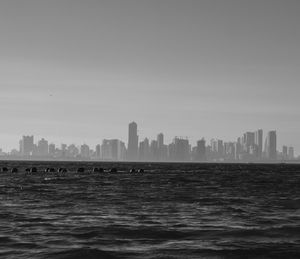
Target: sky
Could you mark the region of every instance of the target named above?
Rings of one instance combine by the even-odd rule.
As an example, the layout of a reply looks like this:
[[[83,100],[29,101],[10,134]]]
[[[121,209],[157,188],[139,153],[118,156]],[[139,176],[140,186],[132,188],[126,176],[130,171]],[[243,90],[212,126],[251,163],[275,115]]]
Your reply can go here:
[[[138,124],[138,133],[141,140],[145,137],[155,138],[158,133],[163,132],[168,143],[176,136],[188,136],[192,143],[203,137],[208,141],[213,138],[235,141],[242,133],[262,128],[265,132],[277,129],[278,149],[284,144],[294,146],[296,154],[300,154],[300,29],[300,0],[106,0],[0,0],[0,116],[1,120],[0,147],[5,151],[18,147],[18,142],[22,135],[34,135],[36,140],[43,137],[54,143],[71,143],[95,145],[105,138],[118,138],[127,143],[129,122],[134,121]]]

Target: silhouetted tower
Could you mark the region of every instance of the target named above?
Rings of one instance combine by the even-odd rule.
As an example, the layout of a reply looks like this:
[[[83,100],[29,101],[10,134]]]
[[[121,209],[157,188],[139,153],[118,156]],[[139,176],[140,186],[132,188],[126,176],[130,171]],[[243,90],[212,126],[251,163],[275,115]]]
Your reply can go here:
[[[267,159],[272,160],[276,160],[277,158],[277,142],[276,131],[269,131],[267,136],[266,143],[266,153]]]
[[[20,142],[20,151],[22,156],[28,156],[32,155],[32,154],[34,150],[34,137],[32,136],[23,136],[22,140]]]
[[[101,145],[100,144],[96,145],[96,149],[95,147],[96,153],[96,158],[99,159],[101,158]]]
[[[137,128],[137,124],[134,122],[133,122],[129,124],[128,141],[127,159],[127,160],[132,161],[137,161],[138,159],[138,141]]]
[[[282,159],[285,160],[288,158],[288,147],[284,145],[282,148]]]
[[[43,157],[48,156],[48,141],[43,138],[42,139],[38,141],[37,152],[38,156],[42,156]]]
[[[257,158],[260,159],[262,158],[263,142],[263,131],[264,130],[260,129],[255,132],[255,143],[257,150]]]
[[[165,150],[164,141],[164,137],[163,133],[161,133],[157,135],[157,142],[158,156],[158,160],[161,161],[165,159],[165,155],[164,154]]]
[[[206,140],[202,139],[198,141],[197,140],[196,155],[196,160],[199,161],[205,161],[206,159],[206,150],[205,141]]]

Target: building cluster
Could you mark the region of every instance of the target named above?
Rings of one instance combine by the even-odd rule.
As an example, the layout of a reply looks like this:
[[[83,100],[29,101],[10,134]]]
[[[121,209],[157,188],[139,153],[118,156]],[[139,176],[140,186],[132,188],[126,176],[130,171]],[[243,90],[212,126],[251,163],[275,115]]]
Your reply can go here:
[[[93,150],[86,144],[79,146],[72,144],[71,145],[61,144],[59,147],[43,138],[36,143],[34,141],[34,136],[23,136],[19,143],[19,150],[12,150],[9,154],[3,153],[0,148],[0,156],[15,159],[54,159],[87,160],[112,161],[142,161],[165,162],[256,162],[279,161],[288,161],[295,160],[293,147],[282,146],[282,151],[277,151],[277,138],[276,131],[268,131],[264,141],[263,134],[263,130],[260,129],[254,132],[246,132],[234,142],[228,142],[218,139],[212,139],[208,144],[204,138],[197,141],[196,146],[192,146],[189,142],[188,138],[180,137],[175,137],[171,144],[165,144],[163,133],[158,134],[156,139],[151,141],[147,138],[139,141],[138,131],[136,122],[129,123],[127,148],[125,143],[117,139],[104,139],[101,144],[97,144]]]

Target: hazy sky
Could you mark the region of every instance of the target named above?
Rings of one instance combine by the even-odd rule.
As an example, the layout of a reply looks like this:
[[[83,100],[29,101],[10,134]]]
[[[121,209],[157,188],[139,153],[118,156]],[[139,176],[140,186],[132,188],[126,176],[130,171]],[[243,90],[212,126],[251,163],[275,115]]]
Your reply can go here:
[[[36,138],[44,137],[57,144],[61,142],[93,145],[105,138],[119,138],[127,143],[128,123],[134,120],[138,123],[140,137],[154,138],[158,132],[163,132],[168,142],[175,136],[188,136],[192,142],[203,137],[208,140],[214,137],[233,141],[244,132],[261,128],[265,131],[277,129],[279,150],[282,144],[294,145],[298,154],[300,149],[300,0],[118,0],[0,0],[0,101],[1,117],[0,146],[5,150],[18,146],[18,141],[23,134],[34,134]]]

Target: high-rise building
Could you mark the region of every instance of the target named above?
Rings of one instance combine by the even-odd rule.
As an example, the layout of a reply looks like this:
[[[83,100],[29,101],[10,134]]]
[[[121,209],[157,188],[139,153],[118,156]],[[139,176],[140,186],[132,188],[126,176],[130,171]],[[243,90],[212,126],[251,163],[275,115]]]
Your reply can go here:
[[[117,139],[109,139],[111,140],[104,139],[101,146],[101,150],[102,158],[103,160],[107,160],[120,161],[125,160],[125,156],[126,150],[124,142],[121,141]]]
[[[293,147],[289,147],[288,150],[288,158],[289,160],[293,160],[294,158],[294,148]]]
[[[138,141],[137,128],[137,124],[134,122],[133,122],[129,124],[128,139],[128,145],[127,156],[127,160],[131,161],[135,161],[138,160]]]
[[[175,161],[189,161],[190,159],[190,147],[188,139],[175,137],[173,142],[174,144],[174,155]]]
[[[56,153],[55,148],[55,144],[51,143],[50,145],[49,143],[49,154],[52,158],[53,157],[55,156],[55,151]]]
[[[90,157],[90,149],[88,145],[86,144],[82,144],[84,145],[81,145],[80,149],[80,153],[81,157],[85,159],[89,159]]]
[[[277,140],[276,131],[269,131],[266,140],[266,158],[269,160],[273,160],[273,161],[277,159]]]
[[[32,136],[23,136],[22,140],[20,140],[20,152],[22,156],[31,156],[34,150],[34,137]]]
[[[156,140],[152,140],[150,146],[150,155],[149,159],[152,161],[158,161],[159,154],[158,151],[158,142]]]
[[[165,150],[164,141],[164,137],[163,133],[161,133],[157,135],[157,143],[158,155],[158,159],[159,161],[163,161],[165,158]]]
[[[246,132],[244,135],[244,142],[246,146],[247,150],[248,151],[250,147],[254,145],[255,143],[255,133],[253,132]]]
[[[101,157],[101,145],[99,144],[97,144],[95,149],[96,153],[97,154],[95,154],[97,159],[100,159]]]
[[[206,159],[206,152],[205,139],[202,138],[201,140],[197,141],[197,144],[195,152],[196,152],[195,156],[195,160],[198,161],[205,161]]]
[[[284,145],[282,148],[282,159],[286,160],[288,157],[288,147]]]
[[[75,144],[72,144],[67,147],[66,155],[67,157],[76,158],[79,154],[79,150],[76,146]]]
[[[257,150],[256,148],[257,152],[257,158],[260,159],[262,158],[263,142],[263,131],[264,130],[260,129],[255,132],[255,143]]]
[[[49,156],[48,155],[49,152],[48,147],[48,141],[43,138],[42,139],[38,141],[37,150],[37,155],[43,157]]]
[[[140,141],[139,150],[139,160],[142,161],[149,161],[150,159],[149,155],[150,153],[150,149],[149,142],[148,138],[145,138],[141,143]]]

